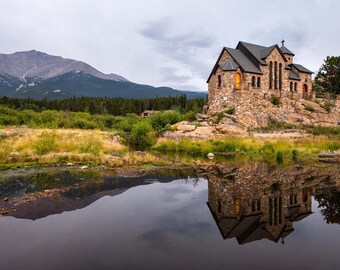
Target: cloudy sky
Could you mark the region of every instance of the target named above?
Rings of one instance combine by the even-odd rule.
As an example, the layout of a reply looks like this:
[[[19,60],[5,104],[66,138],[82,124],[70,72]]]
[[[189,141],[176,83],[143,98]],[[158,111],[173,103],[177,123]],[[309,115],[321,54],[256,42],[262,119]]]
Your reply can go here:
[[[235,47],[240,40],[267,46],[280,43],[282,39],[286,40],[285,45],[296,54],[295,61],[316,72],[327,55],[340,55],[340,15],[340,0],[242,0],[121,0],[0,0],[0,15],[0,53],[9,53],[34,49],[51,54],[84,61],[103,72],[119,74],[134,82],[149,84],[156,86],[168,86],[185,90],[207,90],[206,80],[223,46]]]

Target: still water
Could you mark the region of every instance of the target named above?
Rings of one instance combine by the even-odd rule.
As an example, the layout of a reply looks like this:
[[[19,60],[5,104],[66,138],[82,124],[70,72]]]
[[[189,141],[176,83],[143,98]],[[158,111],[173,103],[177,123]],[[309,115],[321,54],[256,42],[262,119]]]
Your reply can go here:
[[[42,170],[38,172],[14,172],[1,175],[0,192],[1,199],[0,208],[5,215],[0,216],[0,269],[224,269],[340,269],[340,182],[339,167],[318,165],[281,167],[260,163],[238,165],[216,165],[196,171],[169,171],[135,177],[121,177],[107,171],[82,172],[75,170]]]

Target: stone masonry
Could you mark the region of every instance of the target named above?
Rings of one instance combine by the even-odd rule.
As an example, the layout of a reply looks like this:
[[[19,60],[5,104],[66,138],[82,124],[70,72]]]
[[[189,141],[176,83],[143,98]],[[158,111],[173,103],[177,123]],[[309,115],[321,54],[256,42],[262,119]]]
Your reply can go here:
[[[329,113],[316,103],[311,101],[315,99],[315,94],[312,90],[312,72],[301,65],[294,63],[294,54],[284,46],[284,40],[281,47],[277,45],[266,47],[248,43],[240,42],[235,49],[227,48],[223,48],[207,81],[208,85],[208,101],[205,111],[209,116],[234,107],[234,113],[237,118],[237,122],[248,128],[255,128],[261,126],[266,126],[269,118],[279,121],[307,124],[337,125],[340,120],[338,102],[336,102],[334,111]],[[280,99],[280,106],[276,106],[272,103],[274,98]]]

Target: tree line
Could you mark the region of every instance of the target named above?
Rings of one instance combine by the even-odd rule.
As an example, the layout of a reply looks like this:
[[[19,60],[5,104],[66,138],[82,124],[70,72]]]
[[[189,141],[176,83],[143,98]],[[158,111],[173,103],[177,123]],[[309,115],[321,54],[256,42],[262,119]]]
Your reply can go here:
[[[97,114],[102,115],[106,114],[117,115],[124,115],[132,113],[139,114],[145,110],[154,110],[158,111],[167,110],[176,110],[182,113],[195,112],[201,112],[206,101],[206,98],[200,97],[188,99],[185,94],[173,97],[162,97],[138,99],[111,98],[101,97],[76,97],[60,100],[36,100],[28,98],[29,99],[20,99],[5,97],[0,97],[0,104],[13,109],[20,110],[32,110],[36,112],[41,112],[47,110],[51,110],[77,112],[86,112],[92,114]]]

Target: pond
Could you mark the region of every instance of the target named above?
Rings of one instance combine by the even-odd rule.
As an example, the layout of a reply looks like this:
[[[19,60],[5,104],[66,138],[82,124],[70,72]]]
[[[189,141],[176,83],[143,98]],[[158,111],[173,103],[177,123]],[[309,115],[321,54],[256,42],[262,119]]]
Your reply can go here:
[[[182,169],[143,173],[123,177],[113,171],[81,170],[67,168],[13,171],[0,174],[0,212],[0,255],[1,269],[223,269],[337,269],[340,264],[340,182],[339,167],[319,164],[307,165],[275,166],[264,162],[238,164],[215,164],[194,170]]]

